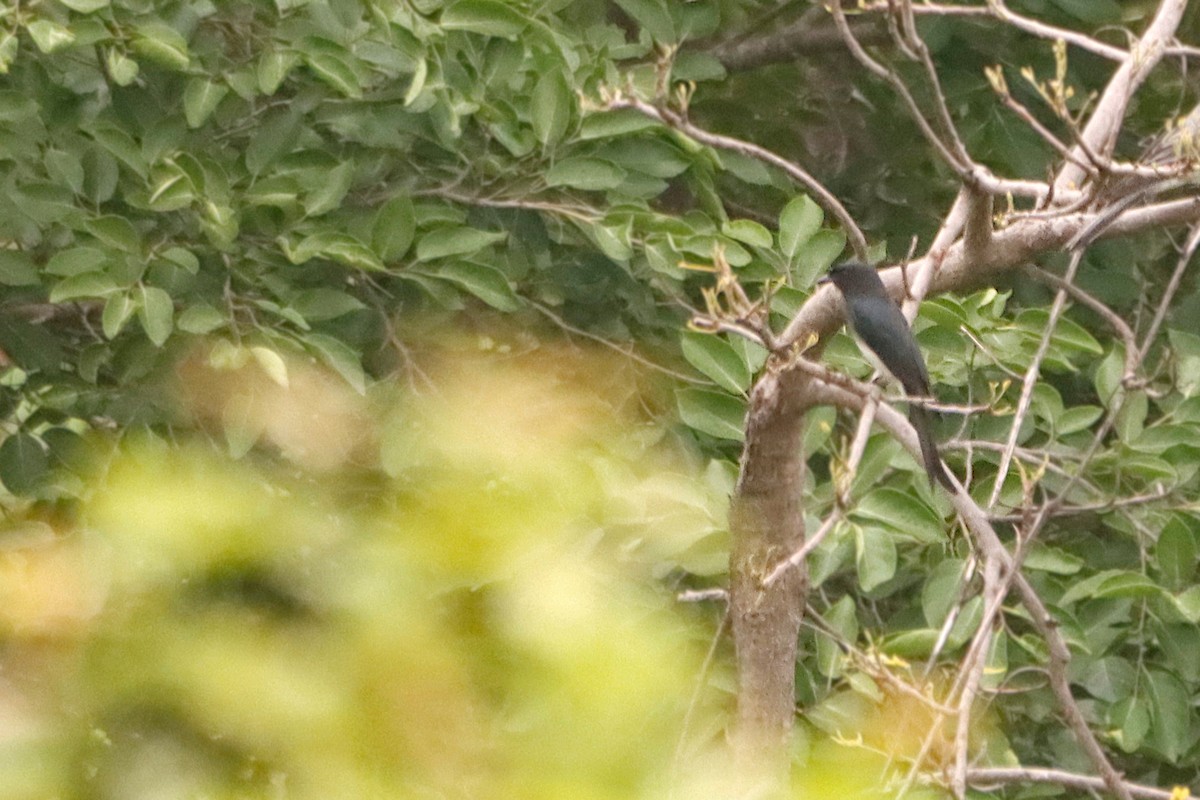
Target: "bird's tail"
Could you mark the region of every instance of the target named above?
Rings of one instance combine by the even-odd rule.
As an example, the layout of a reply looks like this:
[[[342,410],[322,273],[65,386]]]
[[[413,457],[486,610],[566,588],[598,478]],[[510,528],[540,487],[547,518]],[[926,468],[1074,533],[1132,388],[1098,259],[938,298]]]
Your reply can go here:
[[[933,438],[931,427],[930,412],[925,406],[910,403],[909,418],[911,423],[916,431],[925,467],[932,488],[936,480],[952,493],[956,491],[955,484],[951,479],[947,469],[942,461],[936,444]]]

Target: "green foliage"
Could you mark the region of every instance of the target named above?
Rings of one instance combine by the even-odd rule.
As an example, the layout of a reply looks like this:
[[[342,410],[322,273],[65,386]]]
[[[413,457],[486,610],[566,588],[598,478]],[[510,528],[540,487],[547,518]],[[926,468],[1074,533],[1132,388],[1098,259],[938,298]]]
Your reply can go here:
[[[776,4],[731,0],[304,2],[60,0],[0,10],[0,409],[0,475],[11,520],[4,636],[22,664],[39,666],[55,642],[50,711],[3,755],[17,796],[66,794],[85,773],[101,777],[83,793],[127,794],[139,763],[170,764],[196,792],[266,794],[282,775],[296,794],[405,794],[479,775],[497,796],[638,796],[664,781],[703,635],[663,599],[662,585],[722,583],[729,546],[724,510],[751,385],[766,361],[761,346],[685,328],[720,248],[741,285],[783,325],[845,248],[845,236],[778,172],[741,154],[706,149],[634,111],[598,109],[605,87],[654,93],[661,45],[681,44],[670,78],[698,81],[688,118],[804,162],[845,200],[881,252],[903,255],[954,194],[890,91],[816,60],[727,75],[704,37],[753,31]],[[1023,449],[991,509],[1000,516],[1081,476],[1065,500],[1080,511],[1054,520],[1027,554],[1025,568],[1073,647],[1072,687],[1126,776],[1164,785],[1196,773],[1200,735],[1186,711],[1200,698],[1200,519],[1200,340],[1190,331],[1196,293],[1187,284],[1143,366],[1147,386],[1122,387],[1125,351],[1103,320],[1075,307],[1055,327],[1017,444]],[[981,619],[964,541],[946,536],[951,510],[894,440],[870,437],[844,520],[812,555],[809,569],[825,627],[804,633],[798,692],[808,721],[797,754],[814,796],[877,795],[891,763],[919,750],[923,710],[897,702],[844,645],[856,645],[907,676],[937,648],[944,665],[959,657]],[[673,376],[611,442],[562,440],[535,459],[522,449],[547,419],[489,449],[488,416],[466,404],[439,416],[394,395],[393,372],[421,387],[423,329],[440,319],[485,330],[501,316],[525,332],[499,352],[542,352],[550,328],[604,340]],[[988,409],[940,421],[949,464],[988,503],[1024,375],[1048,325],[1049,293],[1022,281],[925,302],[915,328],[940,398]],[[985,64],[1046,66],[1048,46],[972,20],[920,20],[973,154],[1005,173],[1040,177],[1055,155],[995,105],[981,73]],[[1085,765],[1041,677],[1046,648],[1015,611],[993,638],[983,682],[996,713],[977,735],[980,764]],[[1078,281],[1130,321],[1151,319],[1175,256],[1162,239],[1094,247]],[[834,506],[832,484],[849,443],[845,421],[825,408],[808,416],[804,500],[811,531]],[[1136,25],[1150,5],[1058,0],[1010,5],[1063,26]],[[1130,128],[1150,132],[1181,105],[1178,78],[1155,75],[1142,91]],[[138,438],[106,471],[95,468],[96,428]],[[834,338],[823,353],[830,366],[864,377],[869,369],[845,337]],[[1068,78],[1083,90],[1102,85],[1109,65],[1073,55]],[[541,375],[533,382],[635,380],[616,370]],[[1085,468],[1079,460],[1110,410],[1117,420]],[[915,724],[894,751],[877,740],[905,719]],[[728,687],[728,661],[721,651],[711,685]],[[478,397],[503,397],[501,382],[472,386]],[[703,739],[723,724],[715,715],[697,723]],[[327,413],[306,417],[288,391]],[[845,768],[882,753],[876,771]]]

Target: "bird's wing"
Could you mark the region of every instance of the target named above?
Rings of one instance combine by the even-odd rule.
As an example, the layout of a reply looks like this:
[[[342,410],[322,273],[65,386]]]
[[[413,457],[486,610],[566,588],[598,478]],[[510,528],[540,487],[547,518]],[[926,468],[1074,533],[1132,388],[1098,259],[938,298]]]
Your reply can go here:
[[[910,396],[928,396],[930,392],[928,373],[922,356],[906,320],[897,305],[886,297],[864,297],[849,305],[851,327],[865,345],[869,347]]]

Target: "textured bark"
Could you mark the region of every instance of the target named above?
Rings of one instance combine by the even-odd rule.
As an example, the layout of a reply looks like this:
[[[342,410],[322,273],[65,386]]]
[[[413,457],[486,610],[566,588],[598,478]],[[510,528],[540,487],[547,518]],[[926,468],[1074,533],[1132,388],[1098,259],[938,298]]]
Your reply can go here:
[[[800,451],[806,410],[803,387],[807,380],[801,375],[782,376],[768,372],[752,391],[740,477],[732,508],[733,543],[730,592],[732,631],[736,650],[739,681],[736,745],[744,763],[753,761],[771,773],[782,763],[795,714],[794,677],[798,639],[808,585],[806,564],[799,565],[767,588],[762,581],[774,566],[791,554],[804,541],[803,486],[805,465]]]

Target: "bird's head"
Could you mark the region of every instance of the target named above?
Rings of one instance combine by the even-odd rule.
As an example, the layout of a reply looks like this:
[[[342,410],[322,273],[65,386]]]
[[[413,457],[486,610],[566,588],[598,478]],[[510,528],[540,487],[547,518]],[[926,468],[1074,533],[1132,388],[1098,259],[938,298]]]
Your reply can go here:
[[[845,295],[871,295],[886,294],[883,284],[876,270],[870,266],[860,262],[848,261],[835,266],[823,277],[817,281],[818,285],[833,284]]]

